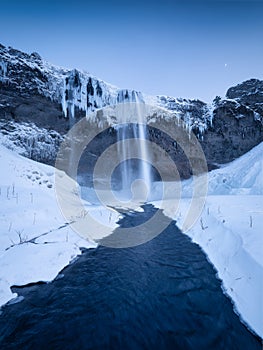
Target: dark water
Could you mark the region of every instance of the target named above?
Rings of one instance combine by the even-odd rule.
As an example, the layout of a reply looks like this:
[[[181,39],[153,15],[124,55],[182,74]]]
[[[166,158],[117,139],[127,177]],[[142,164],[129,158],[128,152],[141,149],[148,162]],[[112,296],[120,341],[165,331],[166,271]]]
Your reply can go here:
[[[207,261],[201,250],[176,228],[172,222],[167,229],[156,238],[145,244],[134,248],[118,249],[102,247],[86,251],[78,260],[63,271],[64,277],[49,284],[36,285],[18,290],[26,298],[20,303],[5,307],[0,318],[0,349],[125,349],[185,349],[203,349],[246,350],[261,349],[260,341],[246,329],[234,312],[231,302],[223,294],[214,269]],[[145,206],[145,213],[138,213],[134,216],[127,216],[121,221],[123,225],[135,225],[151,215],[154,209],[150,206]]]

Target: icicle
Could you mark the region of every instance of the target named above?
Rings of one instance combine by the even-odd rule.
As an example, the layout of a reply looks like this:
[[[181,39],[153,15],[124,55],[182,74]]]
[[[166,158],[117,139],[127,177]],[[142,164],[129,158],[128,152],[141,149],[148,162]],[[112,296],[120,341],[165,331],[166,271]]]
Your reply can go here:
[[[4,61],[0,61],[0,81],[5,82],[7,78],[6,75],[7,75],[7,71],[8,63]]]

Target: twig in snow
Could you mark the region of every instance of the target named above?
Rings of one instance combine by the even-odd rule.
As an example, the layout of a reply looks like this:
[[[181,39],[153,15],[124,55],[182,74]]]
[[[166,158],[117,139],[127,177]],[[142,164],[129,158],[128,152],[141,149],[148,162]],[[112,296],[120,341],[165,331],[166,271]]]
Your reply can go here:
[[[235,280],[239,280],[243,278],[244,277],[237,277],[239,278],[235,278]]]
[[[204,230],[208,228],[208,226],[204,226],[202,218],[200,219],[200,223],[202,230]]]
[[[16,230],[16,232],[19,238],[19,243],[17,244],[22,244],[27,242],[27,236],[22,236],[22,234],[24,230]]]
[[[6,248],[5,251],[6,251],[15,246],[29,243],[36,244],[44,244],[43,243],[38,243],[35,241],[39,238],[49,234],[50,233],[66,227],[70,225],[76,221],[70,221],[72,222],[68,222],[58,227],[59,228],[52,229],[44,233],[30,239],[29,240],[27,236],[23,237],[22,238],[22,234],[23,230],[20,230],[16,231],[19,237],[19,243],[16,243],[10,239],[12,245]],[[44,242],[45,245],[46,244],[50,243],[49,242]],[[55,242],[50,242],[51,243],[57,243]]]
[[[250,228],[252,228],[253,224],[252,216],[250,216]]]
[[[9,238],[12,244],[11,246],[5,249],[6,250],[7,250],[12,247],[16,245],[16,243],[10,238]]]
[[[9,197],[10,186],[8,186],[7,189],[7,199],[11,199]]]

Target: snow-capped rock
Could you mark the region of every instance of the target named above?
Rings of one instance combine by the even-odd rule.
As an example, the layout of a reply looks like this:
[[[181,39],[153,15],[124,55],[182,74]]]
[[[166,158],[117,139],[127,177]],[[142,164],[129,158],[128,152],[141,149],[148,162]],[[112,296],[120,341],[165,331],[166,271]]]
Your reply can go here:
[[[67,69],[55,66],[47,62],[36,53],[29,54],[0,45],[0,120],[7,122],[22,123],[38,130],[41,135],[56,131],[62,136],[66,134],[72,125],[85,115],[92,123],[91,112],[106,106],[124,102],[143,102],[169,111],[169,117],[166,121],[170,128],[175,128],[179,119],[184,121],[185,127],[189,132],[193,131],[199,139],[208,162],[209,169],[216,168],[217,164],[228,162],[240,156],[258,144],[263,140],[262,122],[263,118],[263,81],[252,79],[229,89],[225,98],[216,97],[212,104],[207,104],[198,100],[191,100],[160,95],[156,96],[151,96],[129,89],[120,89],[86,72],[75,69]],[[174,160],[181,159],[175,140],[170,140],[157,130],[152,130],[150,133],[152,142],[162,139],[162,144]],[[32,155],[40,154],[38,150],[22,153],[28,156],[46,163],[55,163],[55,153],[48,147],[48,151],[38,158]],[[17,146],[10,132],[5,138],[7,144]],[[183,167],[185,176],[190,176],[191,172],[184,161]],[[24,139],[25,145],[21,139],[20,144],[24,150],[28,149],[28,140]],[[53,137],[49,134],[44,141],[45,145],[49,144],[48,140]],[[102,125],[98,117],[94,122]],[[30,135],[34,134],[34,130],[28,131]],[[102,146],[108,143],[103,139]],[[108,136],[115,142],[113,135]],[[54,159],[50,159],[51,153]],[[54,149],[58,149],[56,144]]]
[[[64,116],[74,118],[76,110],[83,111],[84,115],[88,116],[90,112],[108,105],[125,102],[145,102],[166,108],[172,111],[181,118],[186,120],[187,125],[190,127],[200,126],[200,130],[206,127],[207,123],[212,117],[205,103],[197,100],[176,99],[171,97],[163,96],[152,97],[133,90],[125,89],[120,89],[101,80],[88,73],[75,69],[71,70],[54,66],[42,59],[38,53],[27,54],[15,49],[0,46],[0,82],[7,87],[18,90],[20,94],[26,93],[40,94],[61,105]]]
[[[38,128],[35,124],[31,123],[18,123],[11,121],[0,121],[0,142],[5,146],[28,158],[39,161],[39,162],[52,163],[55,158],[59,148],[62,138],[60,134],[54,130],[47,130],[43,128]]]

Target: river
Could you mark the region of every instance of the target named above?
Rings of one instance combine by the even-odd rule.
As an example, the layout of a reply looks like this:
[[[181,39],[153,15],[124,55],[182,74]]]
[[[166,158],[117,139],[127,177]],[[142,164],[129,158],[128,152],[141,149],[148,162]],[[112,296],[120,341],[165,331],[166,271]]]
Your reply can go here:
[[[38,284],[14,289],[25,298],[22,302],[4,307],[0,316],[0,350],[15,349],[53,349],[73,350],[78,349],[109,349],[138,350],[142,349],[223,350],[248,350],[261,349],[261,342],[241,322],[233,310],[232,302],[222,292],[221,281],[217,278],[215,268],[208,262],[204,252],[176,227],[175,222],[171,223],[159,236],[144,244],[136,247],[119,249],[106,247],[101,245],[95,249],[85,250],[79,259],[64,269],[59,278],[49,284]],[[146,205],[143,212],[124,215],[120,222],[121,226],[135,226],[149,218],[156,210],[150,205]]]

